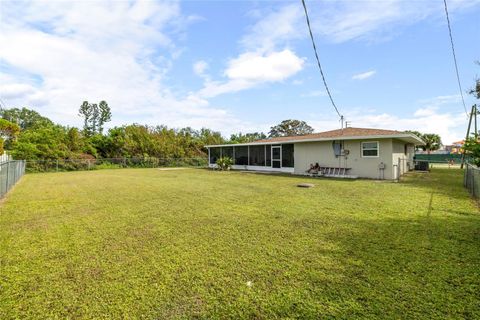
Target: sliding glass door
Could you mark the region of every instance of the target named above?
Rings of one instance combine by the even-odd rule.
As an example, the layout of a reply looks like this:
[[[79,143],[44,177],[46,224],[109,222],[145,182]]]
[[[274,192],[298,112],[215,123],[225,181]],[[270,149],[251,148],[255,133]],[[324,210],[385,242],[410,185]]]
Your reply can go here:
[[[271,167],[274,168],[281,168],[282,166],[282,153],[281,146],[272,146],[271,149]]]

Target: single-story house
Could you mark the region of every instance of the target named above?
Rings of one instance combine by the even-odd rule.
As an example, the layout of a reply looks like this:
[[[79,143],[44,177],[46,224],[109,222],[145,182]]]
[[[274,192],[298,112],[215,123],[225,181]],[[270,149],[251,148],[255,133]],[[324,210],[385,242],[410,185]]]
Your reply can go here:
[[[415,151],[415,145],[423,145],[423,141],[418,137],[412,134],[399,131],[363,128],[348,128],[297,136],[278,137],[259,140],[248,143],[217,145],[208,145],[209,161],[209,167],[216,167],[217,158],[229,156],[234,162],[233,169],[280,172],[304,175],[312,174],[308,170],[310,166],[318,163],[321,168],[320,173],[326,176],[359,178],[382,179],[392,180],[396,179],[405,172],[414,169],[413,159]]]

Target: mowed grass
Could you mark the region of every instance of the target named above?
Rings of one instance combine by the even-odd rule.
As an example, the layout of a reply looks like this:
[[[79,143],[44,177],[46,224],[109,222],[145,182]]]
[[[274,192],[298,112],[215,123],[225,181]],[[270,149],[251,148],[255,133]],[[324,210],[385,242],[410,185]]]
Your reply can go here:
[[[480,318],[480,214],[477,206],[462,187],[462,171],[454,169],[435,169],[429,174],[410,174],[400,183],[359,180],[349,181],[231,172],[217,172],[195,169],[164,171],[156,169],[124,169],[26,175],[0,206],[0,319],[7,319],[95,319],[245,318],[256,319],[292,318],[378,318],[413,319]],[[296,188],[298,182],[311,182],[317,186],[310,189]]]

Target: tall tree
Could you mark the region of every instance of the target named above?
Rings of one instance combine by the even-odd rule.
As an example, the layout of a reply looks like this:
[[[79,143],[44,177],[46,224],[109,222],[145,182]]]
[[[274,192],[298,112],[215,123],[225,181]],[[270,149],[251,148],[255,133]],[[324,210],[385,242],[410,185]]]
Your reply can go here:
[[[0,109],[0,117],[11,122],[15,123],[19,126],[21,130],[25,130],[47,126],[53,125],[53,122],[49,119],[40,115],[39,113],[33,110],[25,108],[20,109],[18,108],[4,109]]]
[[[279,124],[270,128],[269,137],[291,136],[302,135],[313,133],[314,129],[308,125],[305,121],[295,120],[284,120]]]
[[[199,133],[199,137],[201,141],[202,145],[202,147],[205,145],[223,144],[225,141],[222,136],[220,132],[214,131],[210,129],[204,128],[202,128]]]
[[[478,138],[476,138],[474,134],[468,139],[466,140],[464,145],[463,147],[467,155],[470,156],[470,161],[478,167],[480,167],[480,144]]]
[[[422,141],[423,139],[423,134],[421,132],[414,130],[406,130],[405,133],[409,133],[414,135],[421,139]],[[415,145],[415,150],[418,151],[416,150],[420,150],[422,149],[423,151],[423,146],[421,145]]]
[[[86,136],[90,136],[93,135],[93,131],[91,127],[91,120],[93,112],[92,105],[87,102],[89,101],[84,101],[81,105],[79,109],[79,116],[83,117],[84,121],[84,124],[83,129]]]
[[[479,132],[476,132],[470,136],[465,142],[463,147],[465,151],[465,154],[469,155],[471,159],[470,161],[478,167],[480,167],[480,142],[478,136]],[[468,91],[477,99],[480,99],[480,77],[475,80],[475,87]],[[477,106],[477,114],[480,114],[479,112],[480,106]],[[474,62],[480,66],[480,61]]]
[[[248,133],[244,134],[240,133],[236,134],[231,134],[229,142],[232,143],[245,143],[252,142],[258,140],[265,139],[267,136],[262,132],[256,132],[252,133]]]
[[[58,159],[62,158],[73,159],[88,157],[146,157],[169,158],[190,158],[205,157],[207,153],[204,145],[221,144],[226,142],[219,132],[204,128],[197,130],[190,128],[175,129],[164,126],[158,126],[154,127],[136,124],[112,128],[105,134],[97,134],[101,127],[111,117],[107,103],[100,102],[97,107],[99,114],[95,123],[95,105],[86,102],[80,107],[79,114],[85,117],[84,130],[59,125],[33,126],[29,125],[27,130],[22,130],[13,144],[11,150],[12,156],[17,159]],[[3,132],[7,137],[7,131]]]
[[[27,130],[22,132],[19,136],[11,153],[15,159],[25,159],[29,160],[42,159],[57,159],[70,157],[66,139],[66,128],[59,125],[53,125],[55,126],[44,127],[33,130]]]
[[[87,101],[83,102],[79,109],[79,116],[84,117],[84,128],[83,128],[85,136],[92,136],[96,134],[103,134],[104,124],[111,120],[111,110],[106,101],[102,100],[99,104],[91,104]]]
[[[0,119],[0,153],[3,154],[4,143],[7,142],[11,142],[11,141],[16,139],[16,138],[20,132],[20,127],[16,124],[4,119]]]
[[[98,131],[98,127],[99,113],[100,115],[99,109],[97,104],[91,104],[92,115],[91,116],[90,125],[92,134],[96,134]]]
[[[442,145],[441,139],[439,135],[430,133],[431,134],[423,134],[422,140],[423,139],[425,143],[425,146],[423,146],[423,149],[429,153],[436,150],[440,149]]]
[[[77,128],[73,127],[69,128],[66,128],[66,136],[65,140],[68,148],[72,153],[83,153],[86,143],[87,145],[87,140],[83,137],[81,133]]]
[[[4,119],[0,119],[0,137],[4,138],[5,139],[13,139],[18,135],[20,131],[20,127],[16,124]]]
[[[111,116],[112,116],[110,108],[107,102],[103,100],[99,103],[99,112],[98,127],[98,131],[101,135],[103,132],[105,122],[106,123],[110,121],[111,121]]]
[[[421,132],[414,130],[406,130],[405,133],[408,133],[413,134],[418,137],[422,139],[423,135]]]

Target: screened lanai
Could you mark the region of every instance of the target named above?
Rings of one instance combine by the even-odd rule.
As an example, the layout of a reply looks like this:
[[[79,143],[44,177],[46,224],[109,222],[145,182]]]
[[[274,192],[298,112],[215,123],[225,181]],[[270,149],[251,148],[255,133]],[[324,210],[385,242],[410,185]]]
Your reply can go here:
[[[243,166],[256,167],[256,169],[269,168],[277,169],[284,168],[294,168],[294,144],[274,144],[270,145],[264,144],[260,145],[238,145],[209,147],[209,164],[214,166],[218,158],[223,157],[228,157],[232,158],[234,162],[234,166]]]

